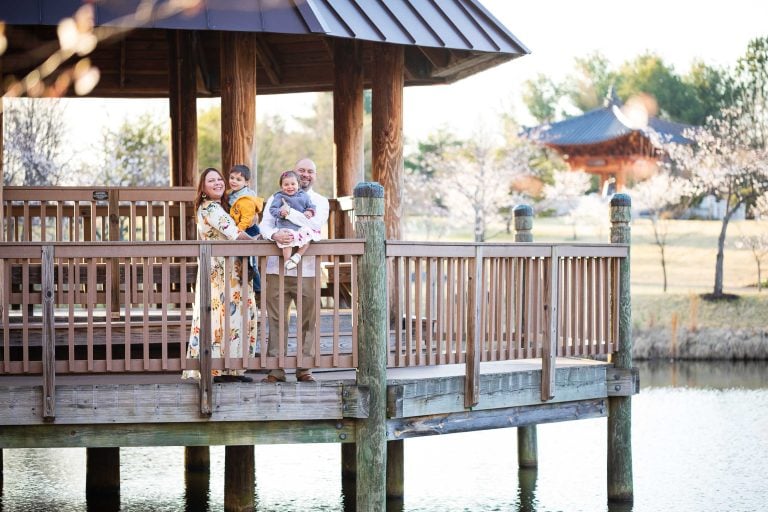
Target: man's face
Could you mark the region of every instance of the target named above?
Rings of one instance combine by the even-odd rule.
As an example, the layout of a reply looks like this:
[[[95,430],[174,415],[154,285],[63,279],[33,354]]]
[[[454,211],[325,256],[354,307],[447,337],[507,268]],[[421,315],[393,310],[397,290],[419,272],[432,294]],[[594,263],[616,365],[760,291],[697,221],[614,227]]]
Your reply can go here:
[[[316,178],[316,170],[314,164],[308,160],[303,160],[299,162],[294,170],[299,175],[299,184],[302,190],[308,190],[312,188]]]

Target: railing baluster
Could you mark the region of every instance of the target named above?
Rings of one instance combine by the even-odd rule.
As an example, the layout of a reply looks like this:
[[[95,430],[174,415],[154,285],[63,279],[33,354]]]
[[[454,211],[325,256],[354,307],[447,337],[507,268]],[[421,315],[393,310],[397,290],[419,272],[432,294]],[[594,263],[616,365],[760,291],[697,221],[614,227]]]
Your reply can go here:
[[[54,266],[53,262],[54,250],[52,245],[41,246],[41,258],[42,328],[42,336],[43,396],[43,418],[49,421],[55,418],[56,413],[55,402],[55,340],[54,317]]]
[[[474,259],[469,277],[469,298],[467,324],[467,347],[465,369],[465,391],[464,407],[474,407],[479,402],[480,384],[480,352],[483,341],[483,334],[481,304],[484,289],[483,284],[483,246],[476,246]]]
[[[199,343],[200,380],[199,384],[200,410],[202,415],[210,416],[212,412],[212,400],[211,347],[211,287],[210,280],[206,277],[211,275],[211,244],[200,244],[198,275],[198,288],[200,322]]]

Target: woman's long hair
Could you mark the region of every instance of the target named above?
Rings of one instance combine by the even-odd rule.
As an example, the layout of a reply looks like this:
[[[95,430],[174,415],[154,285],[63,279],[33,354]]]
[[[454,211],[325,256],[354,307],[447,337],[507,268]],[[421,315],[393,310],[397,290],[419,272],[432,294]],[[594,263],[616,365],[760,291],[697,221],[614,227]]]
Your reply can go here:
[[[197,212],[199,208],[203,201],[207,199],[207,197],[204,198],[204,194],[203,189],[205,184],[205,180],[208,174],[212,172],[217,172],[223,179],[223,176],[219,170],[213,167],[209,167],[204,170],[200,175],[198,183],[197,190],[194,202],[194,211]],[[224,193],[220,201],[221,204],[228,204],[227,199],[226,186]]]

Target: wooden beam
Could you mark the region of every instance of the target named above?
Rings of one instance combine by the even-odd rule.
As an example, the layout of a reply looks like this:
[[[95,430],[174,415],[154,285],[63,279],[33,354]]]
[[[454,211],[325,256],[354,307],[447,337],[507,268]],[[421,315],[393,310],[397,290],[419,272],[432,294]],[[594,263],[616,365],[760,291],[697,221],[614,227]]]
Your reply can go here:
[[[386,238],[397,240],[402,238],[401,221],[402,213],[403,165],[403,114],[404,58],[403,47],[395,45],[381,44],[376,46],[377,60],[372,73],[372,179],[384,185]]]
[[[486,410],[398,419],[388,419],[387,424],[387,437],[389,441],[434,435],[523,426],[545,423],[602,417],[607,415],[607,398],[556,404],[549,403],[533,406]]]
[[[256,53],[258,60],[265,72],[271,84],[276,86],[281,84],[283,72],[279,63],[271,49],[269,43],[264,36],[259,34],[254,38]]]
[[[608,368],[606,379],[607,391],[607,396],[611,397],[626,396],[631,396],[639,393],[640,389],[639,368]]]
[[[355,442],[355,424],[357,420],[344,419],[338,420],[290,421],[215,421],[191,423],[146,423],[90,425],[65,425],[57,424],[26,426],[3,426],[3,434],[0,438],[0,448],[41,448],[118,446],[125,447],[160,446],[198,446],[266,444],[321,443],[342,443]]]
[[[388,386],[388,418],[399,418],[461,412],[465,410],[463,397],[464,389],[464,376],[453,376],[440,378],[416,380],[409,382],[400,382]],[[517,371],[513,373],[482,374],[480,381],[479,402],[472,410],[485,410],[541,404],[541,369],[532,367],[529,371]],[[558,392],[549,403],[560,403],[606,397],[606,371],[607,365],[591,363],[584,365],[573,365],[561,358],[556,370],[556,384]]]
[[[256,53],[256,34],[244,32],[222,32],[220,52],[221,68],[221,119],[222,171],[227,178],[232,165],[241,164],[253,169],[253,160],[256,113],[256,94],[257,90],[256,73],[257,58]]]

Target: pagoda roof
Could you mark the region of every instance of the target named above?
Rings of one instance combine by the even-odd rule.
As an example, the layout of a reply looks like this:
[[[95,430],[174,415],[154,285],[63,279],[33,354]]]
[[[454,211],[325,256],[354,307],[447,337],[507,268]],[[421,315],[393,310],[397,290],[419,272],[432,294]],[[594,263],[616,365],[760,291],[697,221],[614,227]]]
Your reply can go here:
[[[691,142],[683,133],[693,126],[664,120],[653,116],[649,116],[645,125],[640,127],[633,126],[632,120],[622,112],[622,102],[611,93],[603,106],[573,117],[558,122],[548,123],[526,128],[521,132],[521,136],[530,140],[553,147],[572,146],[582,146],[598,144],[625,138],[634,133],[638,133],[653,141],[658,137],[664,142],[685,143]]]

